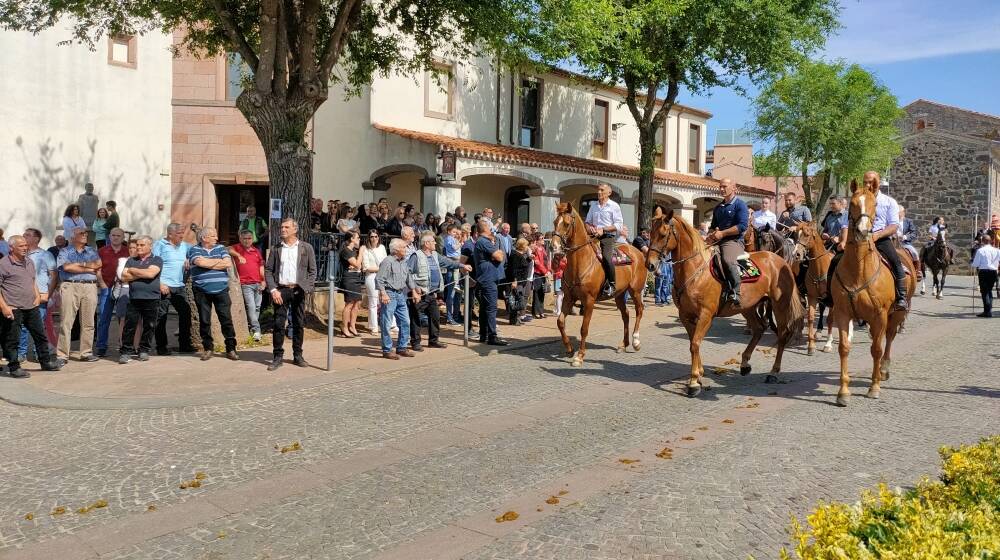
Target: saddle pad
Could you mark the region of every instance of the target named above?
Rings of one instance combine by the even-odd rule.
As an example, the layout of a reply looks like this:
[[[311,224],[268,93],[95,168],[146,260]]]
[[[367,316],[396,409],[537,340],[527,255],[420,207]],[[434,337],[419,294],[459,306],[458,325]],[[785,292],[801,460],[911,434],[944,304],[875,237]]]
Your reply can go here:
[[[761,272],[758,266],[753,261],[751,257],[746,259],[738,259],[737,262],[740,266],[741,272],[741,283],[753,283],[759,280],[761,276]],[[719,272],[716,259],[712,259],[711,273],[717,281],[722,282],[722,276]]]
[[[616,248],[612,256],[612,262],[614,266],[621,266],[631,264],[633,261],[630,255],[624,251],[619,248]]]

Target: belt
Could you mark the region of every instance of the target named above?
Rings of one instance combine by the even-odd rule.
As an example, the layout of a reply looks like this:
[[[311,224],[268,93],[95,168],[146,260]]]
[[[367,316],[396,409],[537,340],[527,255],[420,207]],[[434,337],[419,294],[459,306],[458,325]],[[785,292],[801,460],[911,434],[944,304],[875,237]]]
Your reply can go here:
[[[62,282],[67,283],[92,284],[96,284],[98,282],[95,280],[65,280]]]
[[[278,288],[293,289],[297,288],[298,286],[297,284],[293,284],[283,285],[279,284]]]

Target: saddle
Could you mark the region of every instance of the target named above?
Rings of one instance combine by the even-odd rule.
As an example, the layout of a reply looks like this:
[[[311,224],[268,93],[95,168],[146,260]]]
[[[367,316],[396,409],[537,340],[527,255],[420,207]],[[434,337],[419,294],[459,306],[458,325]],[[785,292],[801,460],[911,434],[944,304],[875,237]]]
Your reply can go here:
[[[613,266],[622,266],[632,264],[633,260],[631,256],[627,252],[622,249],[623,245],[619,245],[615,247],[612,256],[612,262]],[[599,261],[603,260],[603,257],[598,247],[594,247],[596,255]]]
[[[885,258],[886,257],[879,252],[879,256],[881,263],[892,273],[892,266],[890,262]],[[904,264],[902,264],[904,271],[906,275],[910,276],[914,275],[914,271],[912,271]]]
[[[758,281],[761,276],[761,270],[753,261],[751,257],[748,253],[744,253],[737,258],[737,263],[740,267],[741,273],[741,283],[753,283]],[[711,273],[714,278],[721,283],[725,284],[725,277],[722,271],[724,264],[721,256],[718,252],[714,252],[711,262]]]

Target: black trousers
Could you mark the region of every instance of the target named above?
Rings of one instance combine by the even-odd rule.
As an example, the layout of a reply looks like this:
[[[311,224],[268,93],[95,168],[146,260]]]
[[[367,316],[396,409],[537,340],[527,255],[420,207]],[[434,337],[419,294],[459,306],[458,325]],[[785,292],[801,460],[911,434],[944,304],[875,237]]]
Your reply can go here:
[[[480,340],[491,340],[497,337],[496,319],[497,313],[497,301],[498,291],[496,282],[480,282],[478,285],[477,296],[479,303],[479,334]]]
[[[542,277],[535,277],[533,281],[532,312],[533,315],[540,315],[544,313],[544,306],[546,279],[543,275]]]
[[[174,307],[178,315],[179,330],[178,345],[181,350],[192,350],[191,333],[191,310],[185,296],[183,287],[170,287],[168,295],[162,295],[159,304],[155,332],[156,347],[157,351],[162,352],[168,350],[167,325],[167,317],[170,306]]]
[[[225,348],[227,352],[236,350],[237,343],[235,330],[231,314],[231,301],[228,288],[218,293],[208,293],[198,289],[193,290],[195,300],[199,315],[199,333],[201,337],[204,351],[212,351],[214,347],[214,342],[212,337],[211,318],[213,306],[218,317],[224,338]]]
[[[291,320],[292,336],[292,348],[294,357],[301,357],[304,332],[304,308],[305,292],[299,287],[293,288],[278,288],[283,303],[274,307],[274,322],[272,330],[273,354],[274,358],[282,358],[284,354],[283,346],[285,337],[287,322]]]
[[[615,267],[612,259],[616,243],[616,237],[612,234],[604,234],[599,241],[602,257],[602,266],[607,280],[610,284],[615,282]]]
[[[437,300],[437,293],[424,293],[420,300],[416,301],[412,298],[407,298],[407,305],[410,321],[410,343],[412,347],[421,347],[420,318],[421,314],[426,313],[428,320],[428,339],[429,343],[435,343],[439,341],[440,325],[440,312]]]
[[[127,306],[120,348],[120,355],[129,355],[135,353],[134,343],[136,330],[140,323],[142,327],[138,349],[139,353],[150,353],[154,333],[157,329],[160,304],[160,300],[138,300],[130,298]]]
[[[897,279],[905,277],[905,271],[901,262],[895,246],[889,237],[879,239],[874,245],[879,252],[889,263],[895,279]]]
[[[994,270],[984,269],[978,270],[979,286],[984,307],[984,311],[987,315],[991,314],[993,299],[993,289],[997,282],[998,278],[998,272]]]
[[[2,344],[4,358],[8,361],[9,372],[17,370],[20,366],[18,350],[22,325],[27,329],[34,342],[39,364],[49,364],[52,360],[47,337],[38,307],[28,309],[13,309],[13,318],[9,319],[0,314],[0,344]]]

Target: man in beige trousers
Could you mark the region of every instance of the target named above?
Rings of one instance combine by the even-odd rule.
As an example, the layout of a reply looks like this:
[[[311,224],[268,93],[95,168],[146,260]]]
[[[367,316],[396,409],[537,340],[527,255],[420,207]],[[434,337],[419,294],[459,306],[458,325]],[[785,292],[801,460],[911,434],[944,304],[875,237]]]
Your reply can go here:
[[[98,274],[102,266],[100,258],[96,250],[88,244],[88,233],[86,228],[78,227],[73,229],[71,243],[60,251],[57,261],[61,284],[60,293],[62,301],[60,316],[60,335],[57,348],[59,356],[69,359],[71,354],[71,333],[74,322],[79,314],[80,320],[80,361],[93,362],[99,359],[92,351],[95,328],[95,316],[98,300]]]

